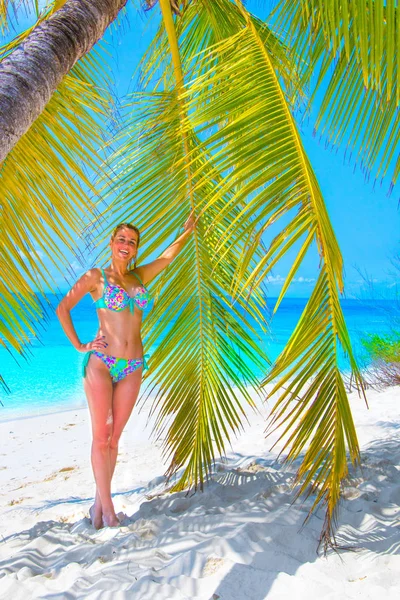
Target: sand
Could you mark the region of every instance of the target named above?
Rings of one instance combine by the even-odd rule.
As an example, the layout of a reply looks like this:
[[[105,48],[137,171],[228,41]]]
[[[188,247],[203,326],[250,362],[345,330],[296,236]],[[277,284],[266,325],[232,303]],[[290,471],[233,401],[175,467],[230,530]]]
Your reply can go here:
[[[302,527],[311,502],[293,502],[292,486],[296,468],[283,468],[264,436],[266,407],[259,403],[259,413],[248,412],[250,423],[234,442],[228,456],[217,463],[214,475],[202,494],[166,493],[160,441],[151,440],[151,427],[146,427],[149,407],[136,407],[121,441],[120,455],[114,482],[116,508],[123,520],[120,528],[93,529],[87,516],[94,492],[89,460],[90,430],[86,409],[0,423],[0,599],[20,600],[35,598],[68,599],[80,598],[101,599],[214,600],[347,599],[398,598],[400,593],[400,388],[391,388],[383,392],[368,391],[369,411],[355,393],[350,398],[362,450],[362,468],[346,485],[339,515],[337,538],[339,549],[324,557],[316,552],[324,512],[317,513]]]

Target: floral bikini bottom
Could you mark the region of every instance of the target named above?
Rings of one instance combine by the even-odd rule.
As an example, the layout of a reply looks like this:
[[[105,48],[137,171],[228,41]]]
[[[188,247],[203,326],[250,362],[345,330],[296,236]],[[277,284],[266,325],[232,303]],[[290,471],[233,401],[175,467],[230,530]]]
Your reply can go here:
[[[91,354],[93,354],[102,360],[108,369],[113,382],[116,383],[126,377],[126,376],[142,366],[146,370],[148,367],[145,359],[149,357],[149,354],[144,355],[142,359],[126,359],[104,354],[95,350],[86,353],[82,366],[82,374],[84,378],[86,375],[86,368],[90,358]]]

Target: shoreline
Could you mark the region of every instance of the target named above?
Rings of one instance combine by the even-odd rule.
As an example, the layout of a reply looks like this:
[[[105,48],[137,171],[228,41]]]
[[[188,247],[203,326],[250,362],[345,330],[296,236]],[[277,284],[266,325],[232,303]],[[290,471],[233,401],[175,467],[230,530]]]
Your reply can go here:
[[[18,413],[18,410],[10,407],[0,406],[0,424],[15,421],[39,417],[49,416],[58,413],[85,409],[87,408],[86,399],[83,394],[83,384],[81,390],[82,396],[79,401],[75,406],[68,404],[69,408],[64,407],[64,403],[58,404],[54,403],[54,409],[49,409],[49,404],[47,403],[43,404],[43,412],[40,410],[35,412],[35,414],[31,414],[23,412],[22,414]],[[340,372],[345,377],[350,375],[351,371],[342,369]],[[10,411],[10,413],[15,410],[15,414],[6,415],[3,417],[4,412]],[[233,385],[233,389],[237,390],[237,387]],[[252,389],[250,385],[248,385],[248,389]],[[30,405],[26,405],[27,411]],[[272,388],[271,383],[268,387]],[[348,392],[349,396],[352,392]],[[8,397],[12,397],[11,393]],[[60,408],[56,409],[58,405]]]
[[[0,395],[5,407],[0,407],[0,422],[9,422],[15,419],[30,417],[34,407],[36,414],[45,415],[69,409],[73,410],[81,403],[85,407],[85,400],[81,380],[81,363],[84,357],[70,345],[53,313],[46,328],[40,335],[41,343],[37,341],[27,351],[27,355],[12,357],[8,350],[0,348],[0,354],[3,360],[1,373],[11,390],[11,395],[0,389]],[[376,301],[369,301],[367,307],[359,309],[360,301],[344,299],[347,326],[349,330],[353,348],[359,359],[360,367],[364,366],[364,356],[358,340],[368,333],[384,333],[388,328],[387,310],[384,314]],[[296,324],[307,299],[293,298],[285,298],[280,309],[272,321],[268,335],[262,335],[262,346],[272,361],[283,348],[293,329]],[[74,317],[79,335],[84,340],[91,339],[96,329],[95,313],[90,310],[91,303],[88,298],[77,306]],[[348,372],[348,364],[339,353],[339,365],[344,373]],[[275,299],[270,296],[271,308]],[[267,370],[258,374],[261,379]],[[250,363],[249,368],[254,372],[254,367]],[[166,327],[166,335],[170,323]],[[152,350],[146,347],[146,352]],[[62,373],[58,370],[62,367]]]
[[[87,410],[87,406],[83,406],[77,405],[76,407],[72,408],[56,410],[45,412],[39,412],[35,414],[31,415],[28,414],[20,416],[13,416],[9,418],[1,419],[1,409],[0,412],[0,426],[4,423],[11,423],[15,421],[21,421],[38,418],[65,413],[83,410]]]

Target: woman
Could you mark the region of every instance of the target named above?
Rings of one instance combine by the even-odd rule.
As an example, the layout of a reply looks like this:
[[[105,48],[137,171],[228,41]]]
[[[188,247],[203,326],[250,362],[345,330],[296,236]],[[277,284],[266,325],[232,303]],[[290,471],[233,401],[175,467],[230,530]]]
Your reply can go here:
[[[138,397],[142,376],[142,370],[146,367],[140,331],[143,311],[149,303],[149,294],[145,285],[167,267],[180,251],[194,228],[195,223],[192,213],[185,224],[183,234],[174,242],[153,262],[130,270],[129,266],[132,260],[135,266],[140,238],[139,229],[128,223],[122,223],[115,228],[110,241],[111,263],[106,269],[93,268],[83,275],[66,295],[57,308],[56,312],[64,331],[72,344],[78,351],[87,353],[83,361],[84,387],[90,411],[93,435],[91,457],[96,487],[95,501],[89,512],[93,526],[97,529],[105,526],[119,526],[111,496],[111,482],[118,454],[118,442]],[[71,318],[71,311],[87,292],[91,294],[98,312],[99,328],[96,338],[91,342],[83,343],[79,340]]]

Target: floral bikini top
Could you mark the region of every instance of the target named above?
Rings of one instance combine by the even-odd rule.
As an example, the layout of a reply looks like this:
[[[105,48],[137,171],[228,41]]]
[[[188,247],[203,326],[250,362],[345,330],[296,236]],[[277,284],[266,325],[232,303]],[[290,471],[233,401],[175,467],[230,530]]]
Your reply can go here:
[[[141,286],[136,294],[132,298],[121,286],[108,283],[104,270],[102,268],[102,273],[104,280],[104,287],[103,296],[94,303],[97,308],[106,308],[116,312],[124,310],[129,306],[130,312],[134,312],[135,305],[141,310],[146,309],[150,302],[150,294],[143,284],[139,276],[134,273],[133,274],[140,282]]]

